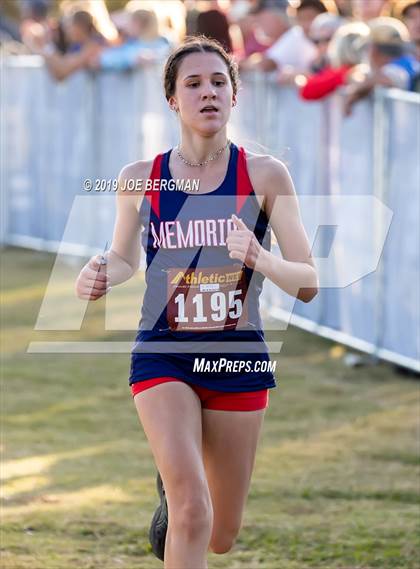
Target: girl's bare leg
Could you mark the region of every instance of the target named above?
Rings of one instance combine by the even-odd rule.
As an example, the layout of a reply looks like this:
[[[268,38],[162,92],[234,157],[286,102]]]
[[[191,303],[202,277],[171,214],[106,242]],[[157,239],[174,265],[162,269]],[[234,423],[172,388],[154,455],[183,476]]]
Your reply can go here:
[[[203,409],[203,452],[206,473],[212,501],[214,521],[210,543],[210,549],[215,553],[226,553],[232,548],[241,527],[243,514],[249,490],[251,478],[255,460],[257,445],[266,409],[255,411],[227,411]]]
[[[200,399],[189,385],[178,381],[171,381],[153,387],[137,394],[134,399],[138,415],[149,443],[164,485],[168,504],[168,530],[166,538],[164,568],[169,569],[207,569],[207,554],[213,523],[213,510],[202,457],[202,412]]]

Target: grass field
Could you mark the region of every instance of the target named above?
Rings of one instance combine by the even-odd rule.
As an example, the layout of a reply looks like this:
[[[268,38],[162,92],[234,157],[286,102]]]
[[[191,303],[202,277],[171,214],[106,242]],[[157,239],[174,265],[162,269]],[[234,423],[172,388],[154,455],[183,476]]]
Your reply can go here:
[[[30,340],[85,339],[132,339],[134,333],[105,332],[102,301],[90,305],[81,332],[45,332],[33,330],[55,256],[8,248],[2,255],[3,396],[2,401],[2,569],[150,569],[164,566],[151,553],[147,537],[149,523],[156,505],[155,469],[144,434],[138,422],[127,383],[128,355],[26,354]],[[233,551],[225,555],[209,554],[209,569],[262,569],[349,568],[412,569],[420,567],[419,386],[418,378],[397,375],[391,365],[347,369],[337,356],[337,345],[292,328],[281,335],[284,345],[278,364],[278,388],[271,392],[243,527]]]

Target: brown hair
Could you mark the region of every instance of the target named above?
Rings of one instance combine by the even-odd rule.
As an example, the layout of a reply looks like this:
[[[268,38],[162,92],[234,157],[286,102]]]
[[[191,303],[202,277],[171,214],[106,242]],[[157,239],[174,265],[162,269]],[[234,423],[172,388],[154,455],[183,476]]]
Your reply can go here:
[[[409,12],[413,9],[417,8],[418,10],[420,7],[420,0],[414,1],[416,0],[411,0],[404,4],[400,12],[402,18],[405,18],[410,17]]]
[[[296,10],[298,12],[305,9],[312,9],[320,14],[323,13],[328,12],[327,8],[326,7],[321,0],[301,0],[300,4],[299,5]]]
[[[91,34],[97,31],[96,30],[92,14],[90,12],[83,10],[78,10],[72,14],[71,19],[72,23],[84,29],[86,33]]]
[[[239,77],[237,65],[231,56],[227,53],[223,47],[218,41],[203,36],[191,37],[186,38],[184,42],[174,51],[171,54],[166,62],[164,70],[164,84],[165,94],[167,101],[175,92],[175,85],[178,73],[179,67],[183,59],[188,55],[192,53],[214,53],[220,56],[227,66],[233,89],[233,94],[236,95],[239,87]]]

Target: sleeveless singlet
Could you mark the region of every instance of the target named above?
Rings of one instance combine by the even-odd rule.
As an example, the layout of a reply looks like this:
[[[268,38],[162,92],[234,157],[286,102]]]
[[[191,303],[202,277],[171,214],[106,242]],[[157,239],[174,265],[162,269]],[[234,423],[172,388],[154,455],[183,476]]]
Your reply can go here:
[[[171,376],[208,389],[230,392],[252,391],[275,387],[276,383],[272,371],[259,371],[254,362],[269,362],[259,310],[259,299],[264,278],[262,274],[247,267],[240,261],[230,258],[226,243],[227,233],[235,229],[230,215],[235,214],[240,217],[265,249],[270,250],[271,232],[266,214],[261,210],[248,175],[245,151],[231,142],[229,162],[225,178],[219,187],[206,194],[198,194],[193,185],[193,180],[175,188],[179,181],[173,180],[168,166],[171,150],[155,158],[146,192],[140,208],[140,221],[143,227],[142,246],[146,254],[145,290],[139,326],[132,352],[129,384],[161,376]]]

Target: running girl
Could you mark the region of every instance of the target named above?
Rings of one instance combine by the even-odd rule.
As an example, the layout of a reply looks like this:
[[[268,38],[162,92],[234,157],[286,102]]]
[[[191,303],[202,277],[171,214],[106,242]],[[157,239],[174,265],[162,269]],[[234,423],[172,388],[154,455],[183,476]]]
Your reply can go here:
[[[180,145],[150,161],[139,161],[125,166],[120,175],[120,190],[117,195],[117,216],[111,248],[105,255],[107,266],[100,266],[100,257],[93,257],[82,270],[75,285],[80,299],[98,300],[113,286],[130,278],[138,270],[141,244],[146,254],[146,287],[139,329],[133,349],[129,382],[138,414],[158,469],[158,489],[161,500],[149,530],[153,550],[167,569],[207,569],[207,550],[222,554],[230,551],[240,530],[264,414],[268,404],[268,390],[277,385],[269,366],[256,365],[269,360],[257,303],[264,278],[270,279],[281,289],[307,303],[317,294],[318,280],[293,185],[285,166],[273,157],[246,152],[227,139],[226,125],[237,97],[238,75],[234,62],[218,43],[204,38],[192,38],[176,49],[167,60],[164,76],[165,94],[171,109],[179,115]],[[123,192],[127,180],[169,180],[199,179],[199,192]],[[208,373],[193,371],[196,358],[217,362],[223,357],[232,362],[230,369]],[[283,255],[282,260],[270,252],[271,228],[277,239]],[[250,368],[234,364],[245,360],[250,363]]]

